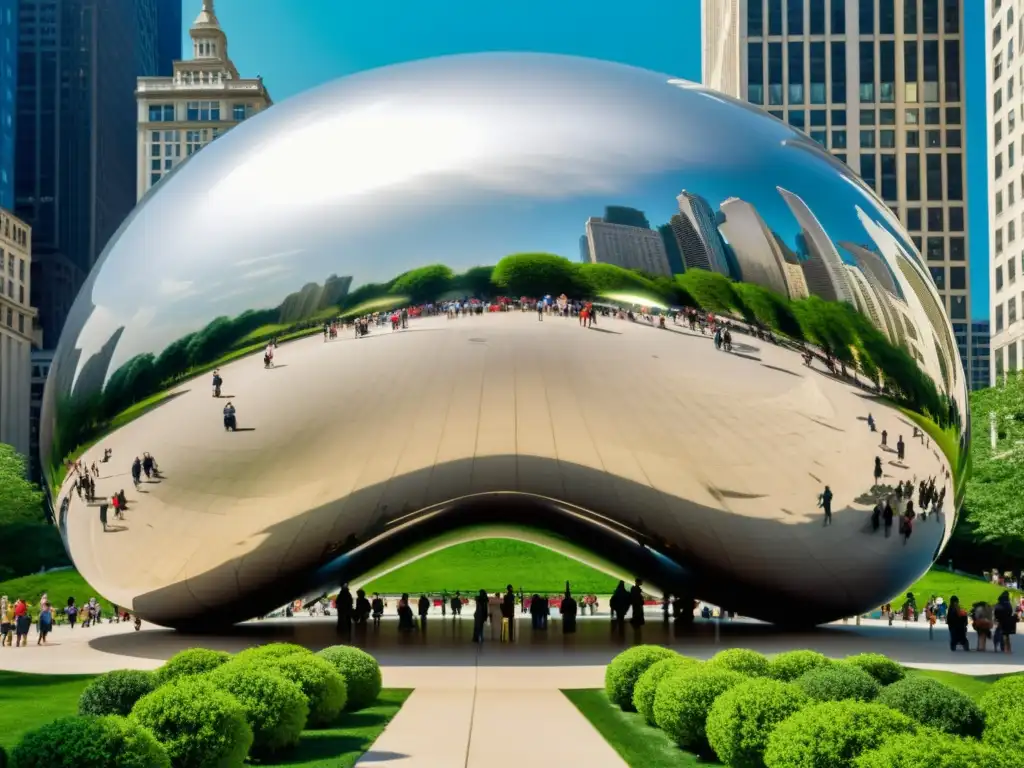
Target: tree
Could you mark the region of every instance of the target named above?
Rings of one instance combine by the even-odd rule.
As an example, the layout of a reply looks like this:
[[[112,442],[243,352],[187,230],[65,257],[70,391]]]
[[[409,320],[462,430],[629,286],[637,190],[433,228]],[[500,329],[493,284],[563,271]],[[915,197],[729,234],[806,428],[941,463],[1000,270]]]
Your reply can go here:
[[[635,272],[616,265],[601,263],[586,263],[578,266],[577,270],[592,295],[597,296],[605,294],[618,292],[652,299],[659,298],[668,298],[660,296],[657,288],[651,281]]]
[[[40,522],[43,518],[43,495],[37,486],[26,479],[26,459],[10,445],[0,442],[0,523],[5,524],[17,522]],[[13,542],[8,541],[8,545],[14,546]]]
[[[789,301],[775,292],[756,284],[746,283],[736,283],[733,287],[747,311],[744,316],[751,316],[761,325],[795,339],[803,339],[803,332],[793,312]]]
[[[493,281],[510,295],[517,298],[521,296],[537,298],[547,295],[558,295],[564,293],[570,296],[579,297],[587,294],[586,284],[580,277],[577,265],[560,256],[544,253],[524,253],[510,255],[501,259],[494,269]]]
[[[224,315],[215,319],[194,335],[188,346],[190,367],[197,367],[215,360],[227,351],[236,338],[234,325],[231,319]]]
[[[457,289],[465,292],[468,296],[482,299],[489,298],[495,294],[497,288],[492,281],[492,276],[495,268],[491,266],[476,266],[457,276],[454,282]]]
[[[400,276],[391,286],[390,293],[407,296],[412,304],[420,304],[434,301],[451,287],[454,275],[450,268],[441,264],[435,264],[411,270]]]
[[[718,314],[723,313],[739,313],[742,303],[734,288],[733,284],[728,278],[721,274],[701,269],[689,269],[684,274],[675,276],[676,281],[686,293],[693,297],[699,306],[706,311]]]

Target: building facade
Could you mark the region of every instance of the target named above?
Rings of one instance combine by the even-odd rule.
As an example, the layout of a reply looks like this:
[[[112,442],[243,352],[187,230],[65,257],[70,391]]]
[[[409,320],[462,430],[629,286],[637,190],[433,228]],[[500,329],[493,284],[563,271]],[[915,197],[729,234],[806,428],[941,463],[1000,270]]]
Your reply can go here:
[[[971,325],[972,340],[971,347],[973,357],[971,370],[972,374],[971,385],[972,390],[983,389],[992,385],[991,376],[990,331],[990,321],[974,321]]]
[[[28,455],[30,448],[30,356],[33,343],[33,330],[35,311],[30,305],[31,285],[31,258],[32,238],[30,229],[23,221],[0,208],[0,442],[11,444],[21,454]]]
[[[54,357],[54,350],[33,349],[30,356],[31,371],[30,376],[29,443],[29,467],[31,479],[39,484],[43,482],[42,468],[39,453],[39,423],[46,380]]]
[[[33,228],[33,304],[38,307],[45,345],[55,347],[70,308],[89,270],[136,202],[135,87],[137,77],[158,72],[158,52],[180,38],[180,28],[172,30],[173,15],[160,15],[161,0],[20,0],[19,11],[17,114],[15,178],[15,212]]]
[[[704,84],[759,106],[807,134],[855,170],[899,218],[922,255],[950,316],[964,370],[971,370],[969,268],[964,107],[963,0],[702,0]]]
[[[203,0],[202,8],[190,31],[193,46],[191,60],[174,62],[170,77],[140,77],[137,84],[136,192],[138,200],[181,162],[237,124],[270,106],[272,102],[261,78],[242,79],[229,56],[227,38],[215,14],[213,0]]]
[[[15,97],[17,92],[18,10],[18,0],[0,0],[0,209],[14,210],[14,163],[16,118]]]
[[[663,240],[657,231],[639,226],[611,223],[602,218],[592,217],[587,220],[585,230],[589,259],[591,263],[613,264],[624,268],[638,270],[656,275],[670,276],[671,274]]]
[[[1024,28],[1021,21],[1024,5],[1018,0],[985,0],[987,68],[987,115],[989,182],[989,217],[991,258],[990,281],[990,384],[1002,379],[1004,372],[1014,372],[1024,367],[1024,229],[1024,167],[1019,156],[1024,150],[1024,96],[1021,92],[1024,82],[1021,57],[1024,53]]]

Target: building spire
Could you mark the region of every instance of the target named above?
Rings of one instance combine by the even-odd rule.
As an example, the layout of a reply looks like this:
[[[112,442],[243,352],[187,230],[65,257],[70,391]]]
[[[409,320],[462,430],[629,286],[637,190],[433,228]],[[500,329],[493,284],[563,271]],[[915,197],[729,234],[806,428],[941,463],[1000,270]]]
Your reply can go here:
[[[190,35],[193,41],[193,59],[198,60],[229,62],[227,51],[227,39],[214,12],[214,0],[202,0],[202,9],[191,26]]]
[[[214,0],[202,0],[202,8],[192,25],[192,29],[209,28],[219,28],[219,23],[214,10]]]

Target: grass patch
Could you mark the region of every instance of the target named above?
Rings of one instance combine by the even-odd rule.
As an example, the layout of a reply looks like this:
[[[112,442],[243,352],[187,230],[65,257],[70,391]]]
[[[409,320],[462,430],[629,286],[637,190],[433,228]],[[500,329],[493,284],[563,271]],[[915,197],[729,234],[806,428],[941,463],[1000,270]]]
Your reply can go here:
[[[75,569],[69,568],[42,574],[34,574],[16,578],[0,583],[0,595],[7,595],[12,601],[21,597],[34,607],[38,605],[39,598],[43,593],[47,594],[52,604],[58,609],[66,605],[68,597],[74,597],[77,605],[82,606],[92,597],[96,597],[102,607],[103,621],[113,615],[113,607],[109,600],[100,596]]]
[[[640,714],[623,712],[610,701],[603,690],[575,689],[562,692],[625,762],[631,768],[683,768],[700,765],[718,765],[718,763],[706,761],[691,753],[683,751],[661,731],[646,724]]]
[[[261,764],[299,768],[351,768],[370,747],[401,707],[412,690],[403,689],[385,689],[373,706],[358,712],[344,714],[332,728],[303,732],[299,745],[291,752],[277,760]],[[76,714],[80,695],[94,675],[37,675],[0,671],[0,745],[10,751],[27,732],[58,718]]]
[[[618,583],[614,578],[576,560],[538,545],[512,539],[494,538],[459,543],[424,557],[374,580],[365,587],[368,593],[402,594],[434,593],[460,591],[464,594],[473,594],[482,588],[490,592],[503,591],[510,582],[517,591],[521,587],[526,593],[555,594],[563,592],[567,579],[576,593],[610,594]]]
[[[993,605],[1004,590],[1010,592],[1012,601],[1020,596],[1019,590],[1010,590],[982,579],[965,576],[934,568],[905,591],[893,599],[894,606],[901,606],[907,590],[914,593],[919,609],[923,610],[928,598],[934,595],[943,597],[948,604],[950,597],[954,595],[958,596],[962,606],[969,609],[975,602],[984,601]]]
[[[981,697],[994,682],[1007,675],[972,676],[939,670],[925,670],[908,668],[907,671],[909,675],[934,679],[966,694],[977,702]]]

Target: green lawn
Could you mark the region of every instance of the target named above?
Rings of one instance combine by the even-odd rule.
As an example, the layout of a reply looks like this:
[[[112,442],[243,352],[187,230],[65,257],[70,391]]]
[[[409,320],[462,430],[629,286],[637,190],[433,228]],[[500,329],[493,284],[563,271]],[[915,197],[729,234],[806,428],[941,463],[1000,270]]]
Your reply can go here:
[[[6,595],[12,600],[23,597],[30,605],[37,606],[40,595],[46,593],[55,607],[66,606],[68,597],[74,597],[79,606],[83,605],[92,597],[96,597],[102,605],[104,618],[113,614],[112,604],[92,588],[75,569],[66,569],[47,573],[23,576],[0,583],[0,595]]]
[[[603,690],[577,689],[562,692],[631,768],[686,768],[699,765],[719,765],[719,763],[702,759],[691,753],[680,750],[662,731],[646,724],[638,713],[626,713],[610,702]],[[930,677],[960,690],[977,700],[1000,675],[976,677],[948,672],[910,669],[908,674]]]
[[[932,595],[941,596],[948,602],[950,597],[954,595],[958,596],[962,605],[968,608],[976,602],[982,600],[994,604],[1004,588],[983,580],[957,575],[934,567],[906,591],[914,592],[919,608],[923,609],[926,601]],[[904,593],[894,599],[894,604],[901,605]],[[1010,590],[1012,599],[1020,596],[1019,591]]]
[[[374,706],[355,713],[345,713],[333,728],[305,732],[297,748],[284,759],[261,764],[304,768],[352,768],[361,755],[366,752],[401,707],[411,691],[402,689],[384,689]],[[26,732],[60,717],[76,714],[78,701],[81,693],[93,676],[34,675],[0,671],[0,745],[11,750]]]

